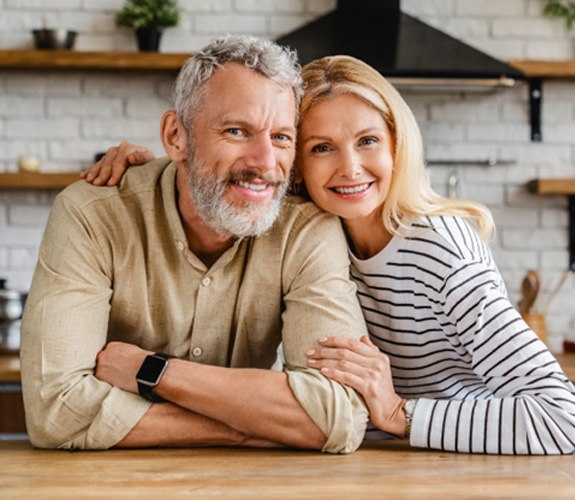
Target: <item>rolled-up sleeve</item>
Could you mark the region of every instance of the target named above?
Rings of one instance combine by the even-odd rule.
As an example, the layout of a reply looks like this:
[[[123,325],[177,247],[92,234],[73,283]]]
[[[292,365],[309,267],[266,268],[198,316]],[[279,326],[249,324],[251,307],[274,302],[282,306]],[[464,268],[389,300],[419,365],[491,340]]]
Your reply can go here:
[[[355,285],[349,280],[349,262],[346,242],[338,219],[320,212],[294,225],[284,264],[284,302],[282,341],[286,363],[285,367],[291,389],[299,403],[327,438],[323,451],[333,453],[348,453],[357,450],[363,439],[368,419],[368,412],[362,397],[353,389],[328,379],[315,369],[307,368],[306,350],[317,347],[320,337],[337,335],[359,339],[363,335],[367,335],[367,330],[357,298]]]
[[[110,273],[103,263],[102,252],[88,222],[69,200],[60,194],[55,203],[45,232],[33,281],[26,305],[22,328],[21,368],[28,434],[32,443],[40,448],[62,448],[103,449],[111,447],[124,437],[149,408],[149,403],[138,396],[124,392],[96,379],[94,375],[97,353],[106,345],[110,302],[112,291]]]

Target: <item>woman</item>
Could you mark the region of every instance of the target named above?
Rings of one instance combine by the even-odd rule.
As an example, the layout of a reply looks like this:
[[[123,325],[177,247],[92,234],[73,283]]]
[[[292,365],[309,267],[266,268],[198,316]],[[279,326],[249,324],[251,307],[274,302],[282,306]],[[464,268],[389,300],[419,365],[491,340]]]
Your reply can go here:
[[[351,342],[332,337],[323,339],[319,347],[308,352],[309,366],[319,369],[329,378],[350,385],[365,397],[374,429],[400,436],[408,436],[413,446],[468,452],[504,454],[555,454],[575,452],[575,390],[552,356],[508,301],[502,279],[486,244],[494,228],[488,209],[479,204],[442,198],[432,191],[425,173],[421,135],[412,113],[397,91],[376,71],[361,61],[343,55],[316,60],[303,68],[306,90],[301,106],[295,181],[295,191],[307,193],[317,205],[341,218],[350,246],[351,274],[358,287],[358,294],[371,337]],[[99,172],[98,165],[87,174],[93,180]],[[106,182],[111,173],[104,172],[97,183]]]

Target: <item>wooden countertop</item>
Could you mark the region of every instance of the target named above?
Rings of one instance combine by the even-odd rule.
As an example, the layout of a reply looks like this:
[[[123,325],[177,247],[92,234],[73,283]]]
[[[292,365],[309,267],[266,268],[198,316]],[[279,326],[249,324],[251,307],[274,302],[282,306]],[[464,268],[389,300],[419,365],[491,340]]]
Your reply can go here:
[[[10,355],[0,355],[0,382],[18,382],[20,379],[20,363],[18,355],[12,354]],[[575,381],[575,353],[568,353],[570,354],[554,355],[571,381]]]
[[[471,455],[410,448],[405,441],[382,441],[366,443],[357,452],[347,455],[326,455],[318,452],[222,448],[131,450],[115,450],[96,452],[72,452],[34,449],[25,441],[0,441],[0,490],[3,498],[84,498],[90,496],[117,498],[132,496],[140,498],[206,497],[263,499],[280,498],[346,499],[353,498],[522,498],[575,498],[575,470],[572,456],[544,456],[540,457]]]
[[[5,382],[20,382],[20,361],[18,355],[14,354],[0,354],[0,383]]]

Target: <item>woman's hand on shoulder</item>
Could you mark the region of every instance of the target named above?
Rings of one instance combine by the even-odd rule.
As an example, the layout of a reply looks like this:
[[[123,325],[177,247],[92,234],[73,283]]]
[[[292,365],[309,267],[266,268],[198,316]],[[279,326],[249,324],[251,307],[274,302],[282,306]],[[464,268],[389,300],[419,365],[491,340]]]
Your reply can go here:
[[[320,347],[306,351],[309,367],[318,369],[328,378],[351,387],[362,395],[368,407],[371,421],[378,428],[386,432],[398,435],[404,435],[406,431],[405,414],[403,408],[404,400],[394,391],[390,363],[388,356],[380,351],[365,335],[359,340],[342,337],[326,337],[319,340]]]
[[[128,167],[141,165],[155,159],[155,154],[149,149],[145,147],[126,142],[122,142],[117,146],[112,147],[108,149],[102,158],[80,174],[80,177],[92,184],[100,186],[113,186],[119,183],[126,171]]]

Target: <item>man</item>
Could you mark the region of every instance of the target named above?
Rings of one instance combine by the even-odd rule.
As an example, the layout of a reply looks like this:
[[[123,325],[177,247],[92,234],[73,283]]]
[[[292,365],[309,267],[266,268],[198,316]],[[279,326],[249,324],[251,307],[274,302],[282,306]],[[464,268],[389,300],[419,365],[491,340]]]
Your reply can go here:
[[[161,121],[161,138],[169,160],[156,160],[144,168],[130,170],[119,188],[99,188],[80,182],[62,192],[56,200],[43,240],[23,322],[22,375],[29,437],[36,447],[96,449],[119,447],[224,445],[291,446],[334,452],[351,452],[361,443],[367,419],[365,404],[352,389],[327,380],[319,372],[306,368],[305,352],[325,335],[342,334],[356,339],[367,332],[348,275],[347,250],[338,221],[308,203],[292,200],[282,203],[294,157],[297,110],[302,85],[294,55],[271,42],[244,37],[229,37],[215,41],[186,63],[178,77],[174,92],[175,110],[166,111]],[[285,353],[285,371],[271,370],[280,341]]]

